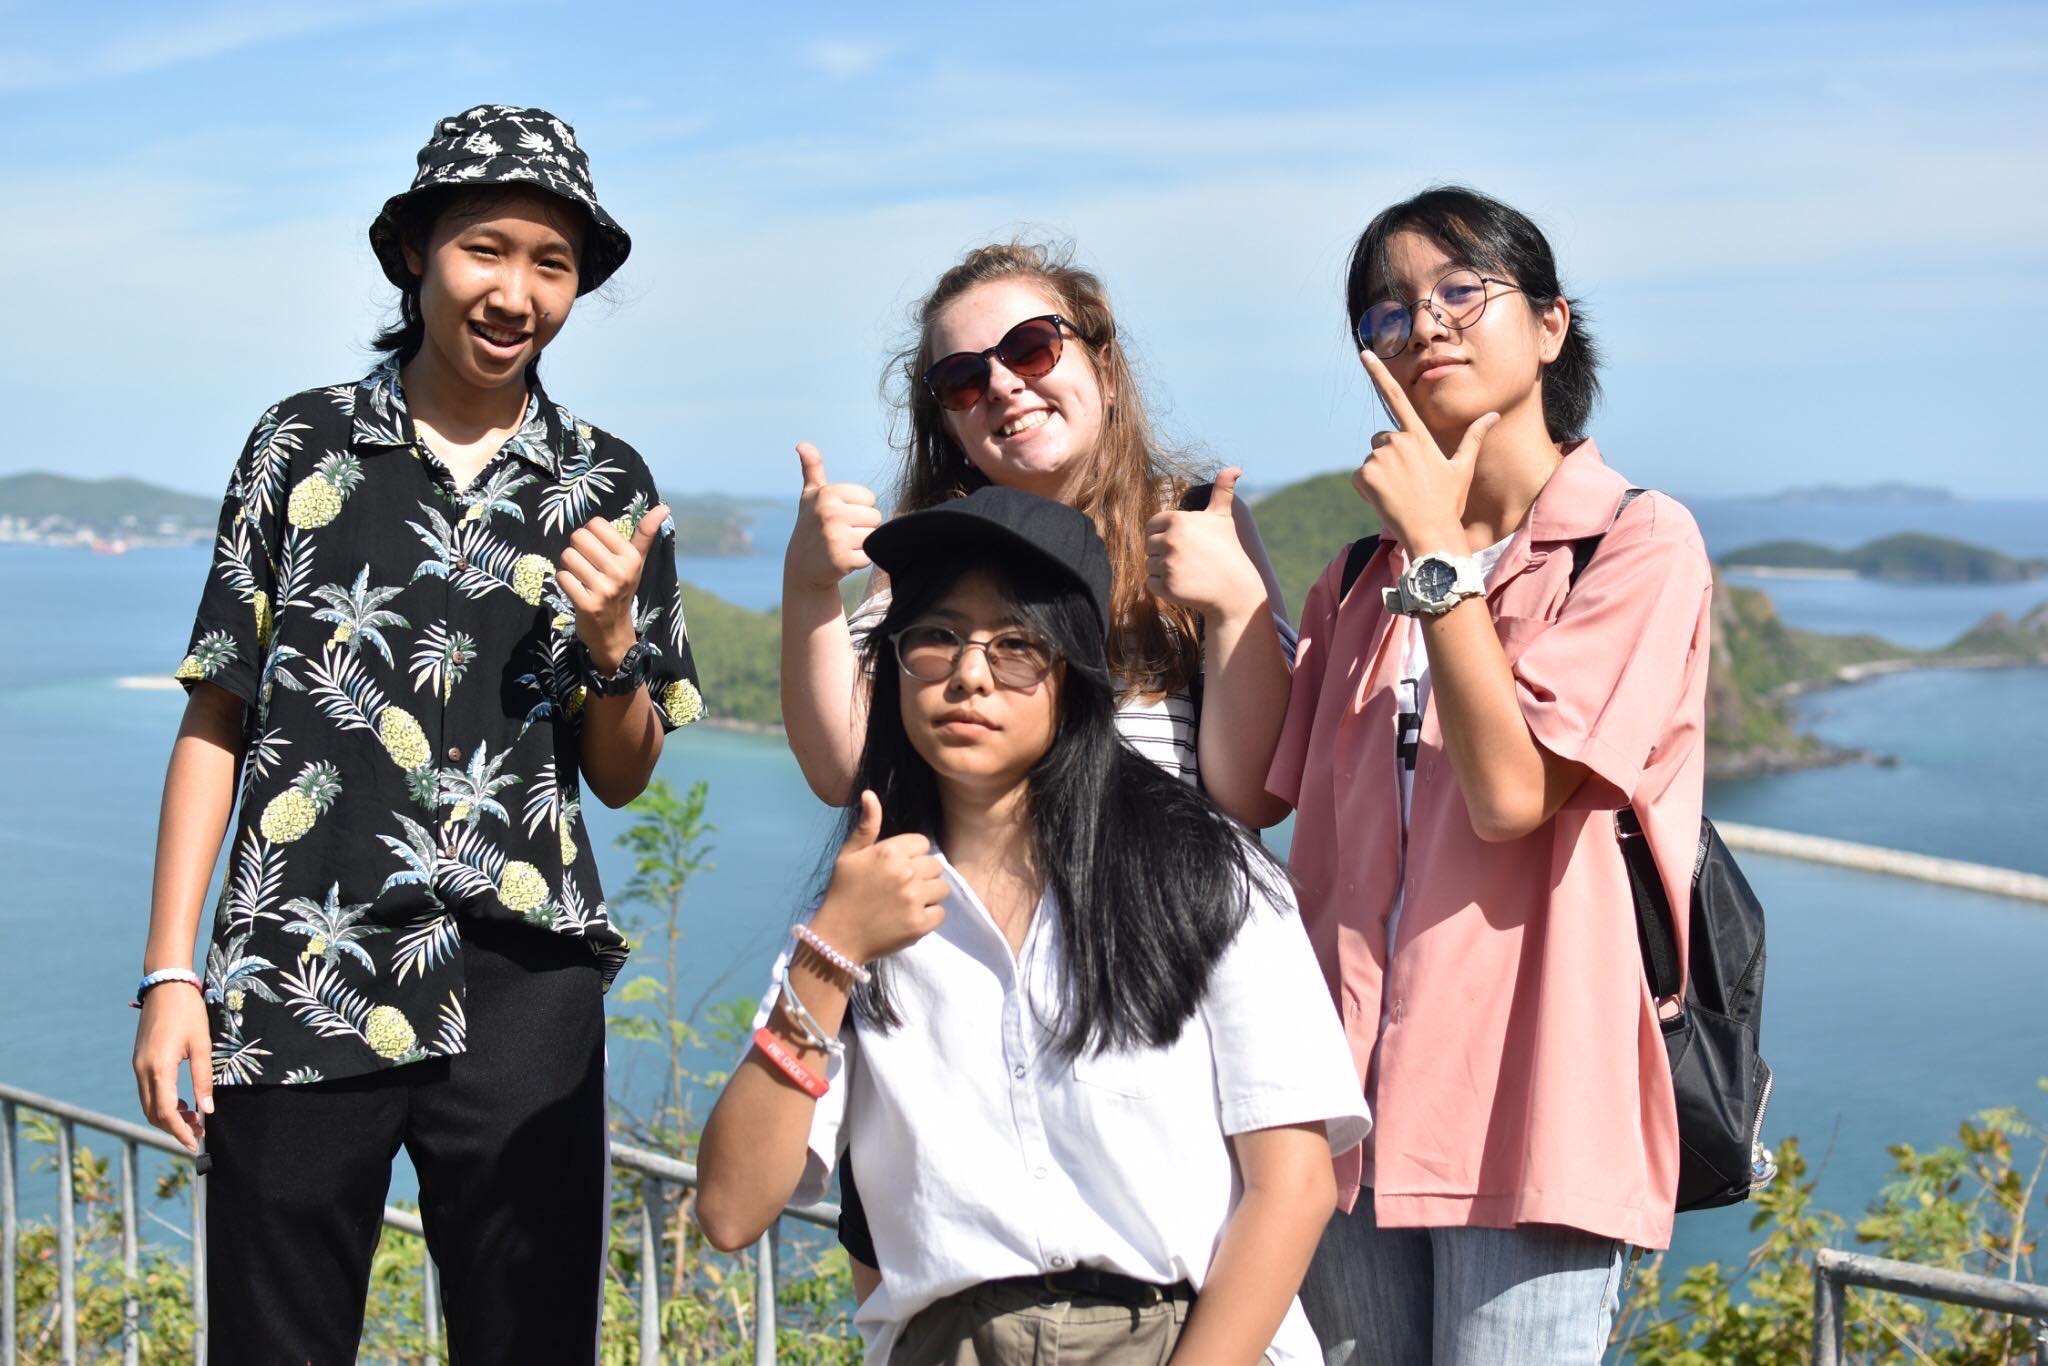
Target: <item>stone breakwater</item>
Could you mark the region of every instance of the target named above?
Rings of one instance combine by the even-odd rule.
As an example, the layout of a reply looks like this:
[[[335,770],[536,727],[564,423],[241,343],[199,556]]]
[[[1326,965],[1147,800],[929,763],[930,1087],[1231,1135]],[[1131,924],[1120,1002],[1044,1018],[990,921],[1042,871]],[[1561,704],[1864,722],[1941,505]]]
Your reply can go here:
[[[2048,876],[1835,839],[1748,825],[1715,822],[1724,842],[1733,849],[1832,865],[2048,905]]]

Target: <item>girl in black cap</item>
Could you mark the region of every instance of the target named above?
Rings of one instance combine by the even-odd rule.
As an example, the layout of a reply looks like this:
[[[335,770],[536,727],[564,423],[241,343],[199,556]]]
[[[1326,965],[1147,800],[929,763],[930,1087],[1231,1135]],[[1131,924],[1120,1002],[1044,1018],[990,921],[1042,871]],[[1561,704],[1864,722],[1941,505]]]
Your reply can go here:
[[[410,189],[387,202],[369,237],[401,299],[399,323],[376,341],[388,357],[362,380],[293,395],[264,413],[235,468],[181,680],[191,693],[167,779],[134,1065],[144,1113],[194,1151],[207,1144],[208,1347],[213,1361],[353,1361],[393,1153],[410,1151],[457,1359],[590,1361],[598,1334],[608,1175],[601,996],[627,951],[608,917],[580,813],[582,784],[614,807],[643,790],[668,732],[702,713],[675,580],[671,522],[638,453],[547,399],[535,366],[576,303],[623,262],[631,241],[597,202],[572,129],[543,110],[484,105],[438,123]],[[203,977],[189,971],[202,894],[237,796],[241,809]],[[190,1065],[196,1106],[177,1098],[179,1064]]]
[[[1317,1351],[1294,1294],[1335,1196],[1328,1155],[1352,1148],[1368,1128],[1336,1020],[1279,869],[1205,797],[1119,741],[1108,641],[1116,603],[1109,557],[1086,516],[1013,488],[989,487],[883,526],[867,538],[867,554],[891,575],[894,595],[861,649],[872,690],[843,845],[824,893],[755,1019],[754,1049],[729,1082],[703,1134],[698,1218],[715,1245],[736,1249],[757,1238],[791,1198],[818,1199],[842,1154],[859,1159],[881,1280],[857,1313],[871,1363],[1166,1360],[1310,1362]]]

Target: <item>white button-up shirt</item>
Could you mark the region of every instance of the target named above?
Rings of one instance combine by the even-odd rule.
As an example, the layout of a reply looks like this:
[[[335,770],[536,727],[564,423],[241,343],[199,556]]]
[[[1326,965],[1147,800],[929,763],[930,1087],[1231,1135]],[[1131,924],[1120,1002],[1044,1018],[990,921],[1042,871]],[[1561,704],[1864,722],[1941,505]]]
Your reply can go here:
[[[946,863],[950,893],[941,927],[890,960],[891,990],[903,1023],[892,1030],[845,1030],[846,1053],[830,1070],[831,1088],[816,1105],[798,1201],[822,1199],[839,1152],[853,1152],[884,1281],[856,1313],[870,1363],[885,1363],[903,1326],[928,1304],[983,1281],[1093,1266],[1162,1285],[1185,1279],[1199,1291],[1242,1187],[1228,1141],[1235,1134],[1297,1123],[1324,1122],[1333,1155],[1359,1144],[1371,1126],[1335,1009],[1284,883],[1255,892],[1243,927],[1215,966],[1199,1009],[1173,1045],[1062,1060],[1048,1030],[1059,1004],[1061,914],[1048,892],[1016,956],[971,887]],[[1320,1362],[1316,1341],[1297,1302],[1290,1309],[1267,1355],[1275,1363]]]

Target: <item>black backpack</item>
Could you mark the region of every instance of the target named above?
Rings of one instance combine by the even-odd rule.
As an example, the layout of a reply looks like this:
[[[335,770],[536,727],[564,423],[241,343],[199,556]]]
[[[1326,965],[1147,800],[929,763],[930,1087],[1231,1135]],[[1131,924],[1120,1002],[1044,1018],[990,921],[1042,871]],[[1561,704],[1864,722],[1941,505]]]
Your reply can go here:
[[[1738,1203],[1774,1178],[1777,1168],[1760,1138],[1773,1077],[1759,1050],[1765,964],[1764,909],[1711,822],[1703,818],[1690,884],[1688,969],[1679,1013],[1660,1022],[1672,1070],[1681,1151],[1676,1208],[1679,1212]],[[1680,976],[1671,911],[1651,850],[1632,807],[1616,812],[1617,832],[1629,877],[1645,974],[1655,999],[1665,1001],[1678,994]],[[1340,602],[1376,553],[1383,538],[1374,535],[1351,543],[1342,575]],[[1574,541],[1569,585],[1575,585],[1604,538],[1600,534]],[[1644,490],[1631,488],[1622,496],[1615,518]]]

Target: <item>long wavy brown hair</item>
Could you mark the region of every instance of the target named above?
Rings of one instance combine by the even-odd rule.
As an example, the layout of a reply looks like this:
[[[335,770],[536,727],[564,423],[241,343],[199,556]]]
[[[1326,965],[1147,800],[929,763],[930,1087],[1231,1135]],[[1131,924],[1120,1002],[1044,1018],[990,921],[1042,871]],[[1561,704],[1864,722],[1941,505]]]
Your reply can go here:
[[[978,286],[1000,280],[1023,279],[1038,287],[1073,328],[1107,400],[1101,437],[1068,493],[1071,504],[1091,517],[1110,554],[1113,624],[1107,661],[1129,697],[1186,687],[1200,669],[1200,646],[1194,613],[1153,596],[1146,587],[1145,524],[1162,508],[1176,504],[1195,477],[1187,461],[1157,445],[1130,362],[1120,341],[1106,287],[1097,275],[1075,264],[1071,244],[1013,241],[977,247],[946,272],[912,310],[918,338],[893,356],[884,375],[884,391],[899,416],[895,442],[904,459],[895,498],[898,513],[923,509],[970,492],[991,482],[967,458],[945,426],[943,410],[920,380],[936,359],[931,346],[936,319],[947,305]]]

